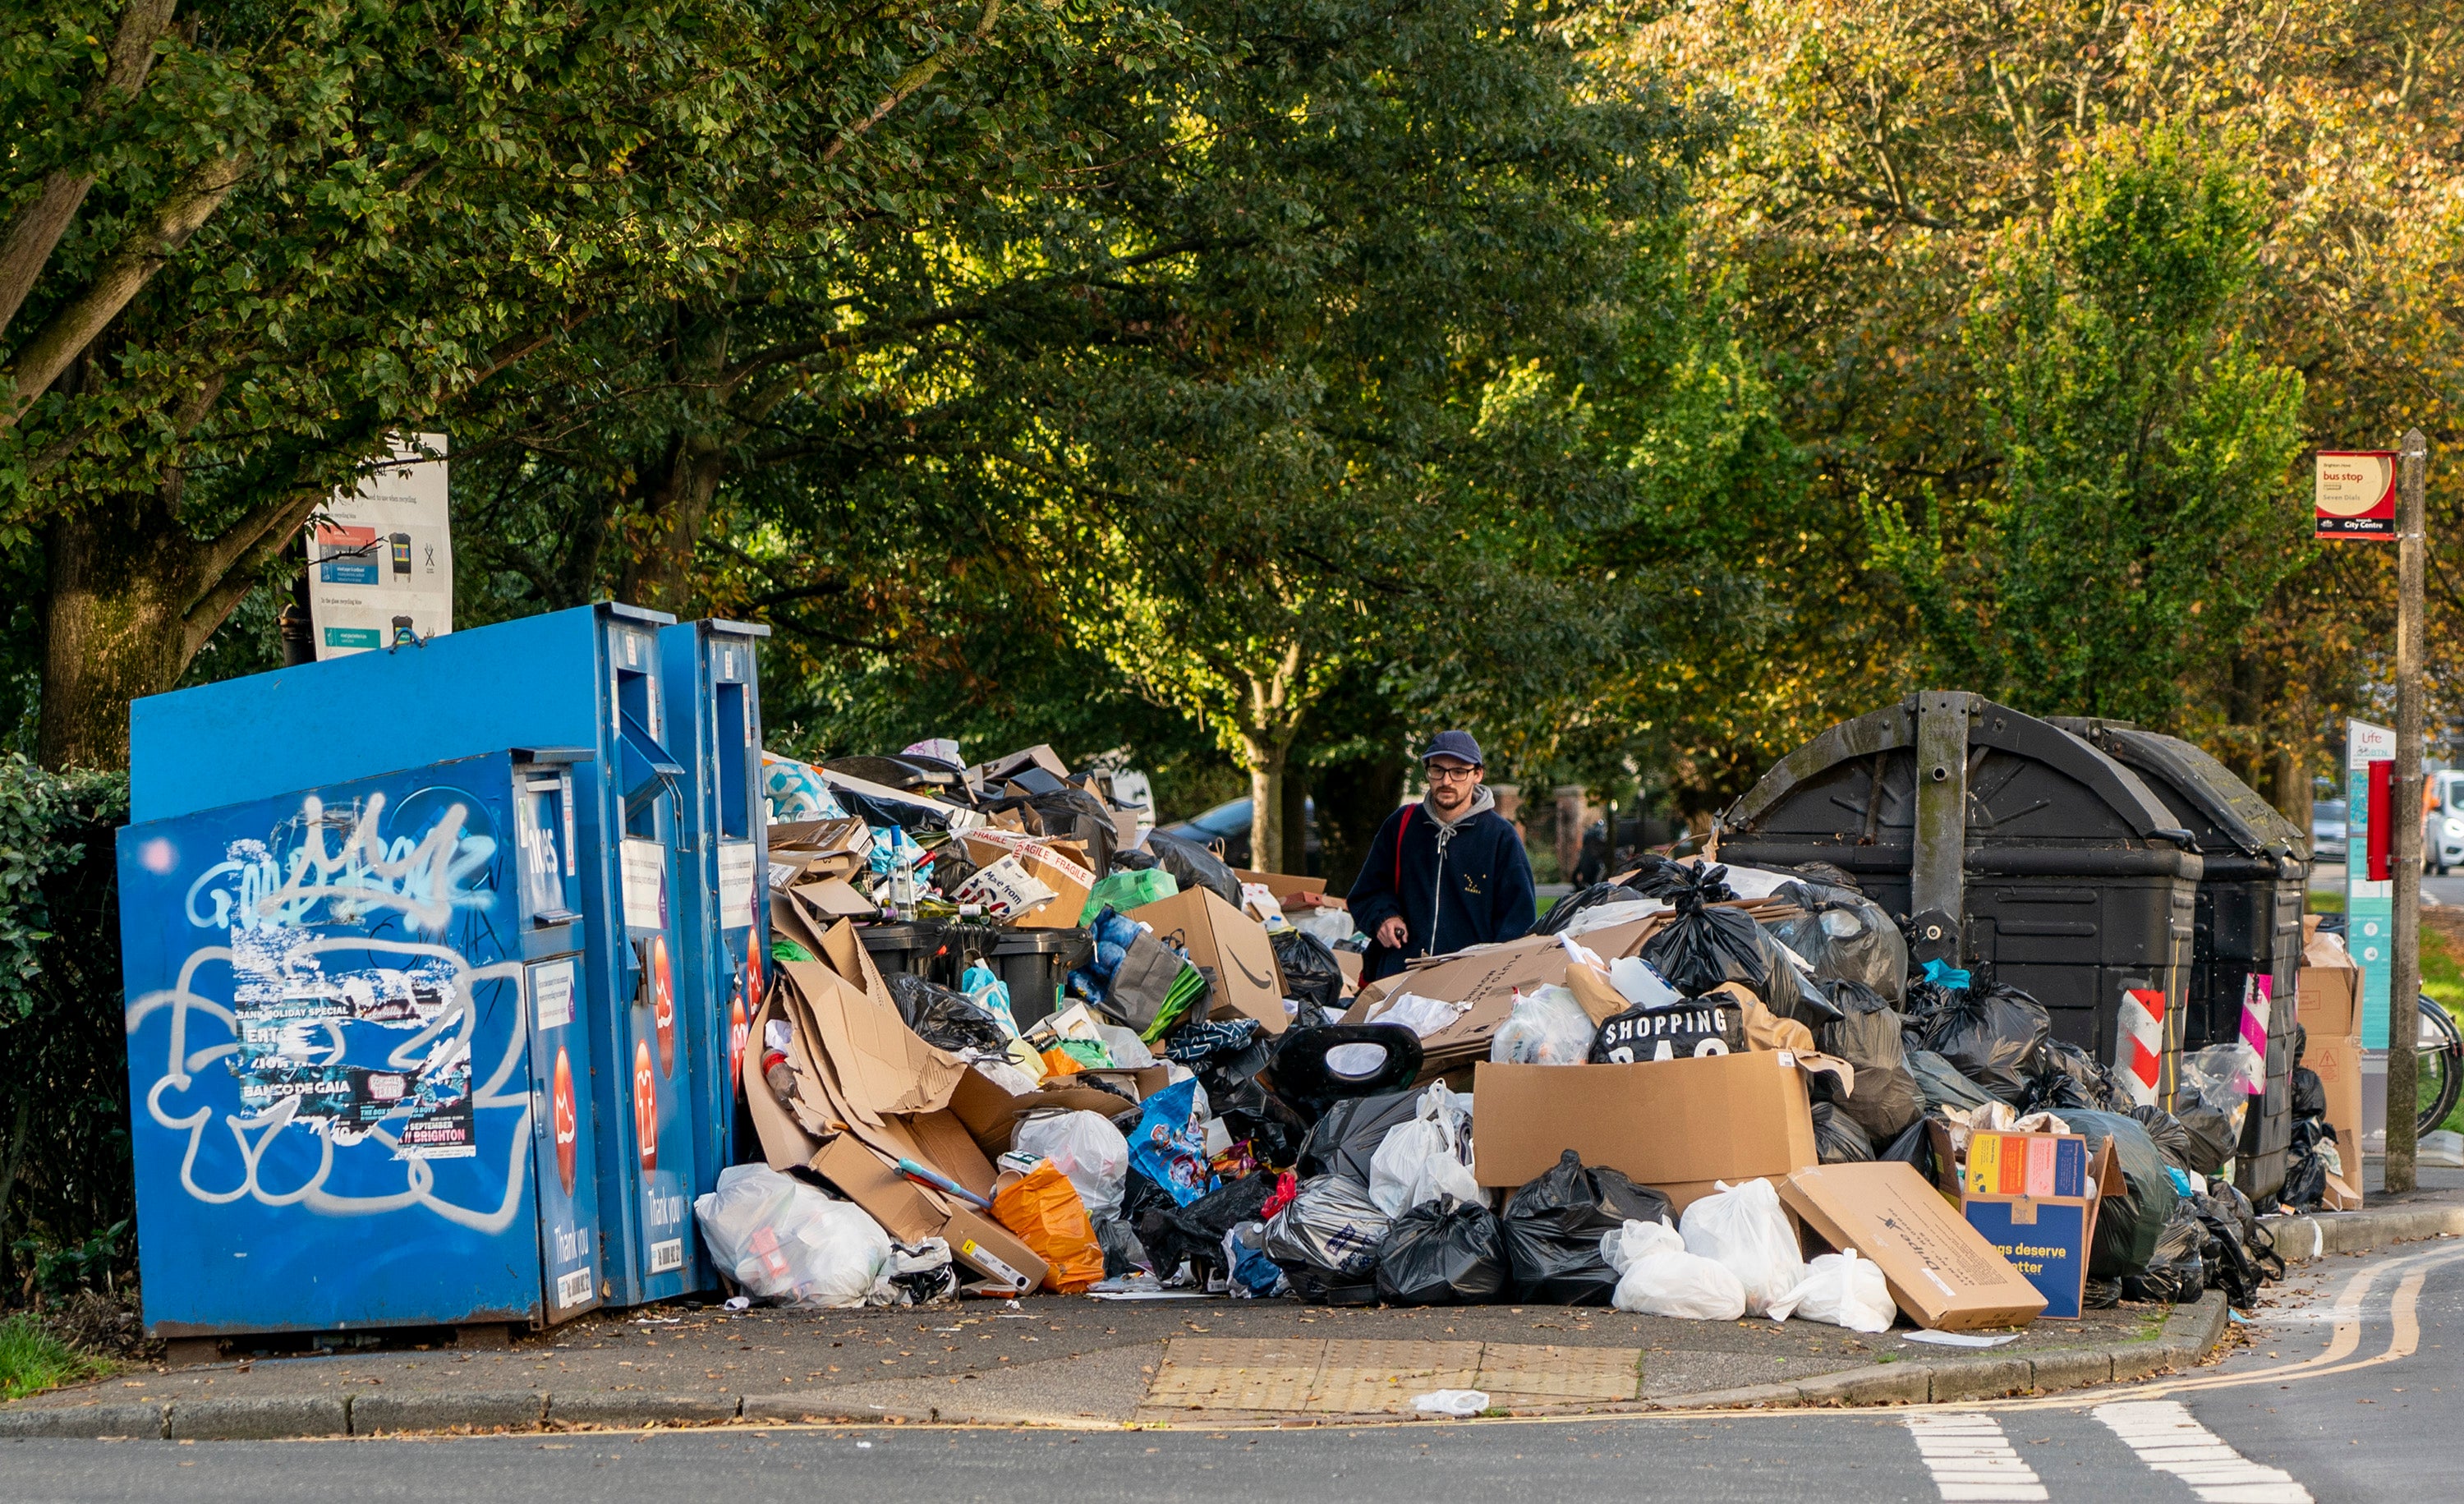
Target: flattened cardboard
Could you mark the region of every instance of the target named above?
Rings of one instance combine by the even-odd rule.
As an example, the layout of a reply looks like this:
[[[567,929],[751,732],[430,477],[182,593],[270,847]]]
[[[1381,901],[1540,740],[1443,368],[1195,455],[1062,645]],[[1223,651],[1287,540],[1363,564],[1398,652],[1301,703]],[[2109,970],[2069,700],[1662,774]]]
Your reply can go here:
[[[1359,1000],[1347,1015],[1348,1022],[1372,1023],[1393,998],[1406,991],[1444,1002],[1471,1004],[1468,1010],[1421,1041],[1425,1051],[1434,1054],[1473,1047],[1487,1039],[1511,1012],[1512,993],[1566,983],[1569,956],[1557,938],[1534,936],[1445,957],[1360,986]],[[1579,942],[1605,962],[1635,954],[1665,919],[1655,916],[1599,929],[1579,937]]]
[[[972,783],[979,785],[1003,781],[1025,767],[1039,767],[1057,780],[1067,780],[1071,771],[1048,743],[1039,743],[979,763],[966,770],[965,776]]]
[[[1852,1249],[1881,1266],[1896,1303],[1918,1324],[1937,1330],[1959,1331],[2026,1325],[2046,1308],[2046,1298],[1910,1165],[1897,1161],[1816,1165],[1790,1176],[1779,1187],[1783,1203],[1833,1249]]]
[[[1270,1033],[1282,1033],[1289,1021],[1283,1007],[1284,983],[1270,941],[1263,926],[1245,917],[1210,890],[1196,887],[1129,911],[1128,918],[1152,925],[1158,937],[1185,948],[1192,962],[1207,973],[1213,984],[1214,1017],[1243,1016],[1257,1020]]]
[[[808,1162],[820,1146],[820,1140],[804,1131],[768,1088],[767,1083],[757,1076],[746,1082],[745,1097],[766,1162],[773,1169],[782,1171]],[[766,999],[752,1022],[749,1038],[757,1043],[766,1037],[766,1024],[781,1015],[775,998]],[[757,1071],[760,1051],[748,1048],[748,1066]]]
[[[2091,1156],[2083,1136],[1983,1132],[1971,1136],[1963,1183],[1962,1215],[2048,1300],[2043,1316],[2069,1320],[2082,1315],[2085,1284],[2101,1199],[2123,1188],[2109,1140]]]
[[[998,1271],[980,1257],[984,1251],[1039,1286],[1049,1274],[1048,1265],[999,1225],[906,1179],[877,1151],[850,1136],[834,1140],[816,1155],[810,1167],[883,1226],[897,1241],[911,1243],[936,1236],[947,1239],[955,1258],[986,1277],[1000,1277]]]
[[[935,1111],[948,1105],[952,1091],[968,1069],[963,1061],[924,1042],[910,1029],[886,996],[870,997],[818,962],[781,962],[777,966],[801,995],[852,1120],[874,1126],[891,1115]]]
[[[1473,1072],[1475,1180],[1485,1186],[1517,1187],[1556,1165],[1563,1150],[1574,1149],[1586,1165],[1615,1167],[1636,1182],[1671,1194],[1689,1189],[1688,1201],[1710,1190],[1712,1182],[1784,1177],[1818,1161],[1802,1066],[1791,1053],[1759,1051],[1628,1064],[1558,1066],[1477,1064]]]

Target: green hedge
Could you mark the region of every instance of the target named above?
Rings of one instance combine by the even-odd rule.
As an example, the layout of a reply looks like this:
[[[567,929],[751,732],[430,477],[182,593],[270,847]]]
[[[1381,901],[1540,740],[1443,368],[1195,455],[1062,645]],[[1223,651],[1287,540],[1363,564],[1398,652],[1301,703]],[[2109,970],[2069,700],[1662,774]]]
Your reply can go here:
[[[51,773],[15,755],[0,761],[0,1299],[123,1281],[134,1268],[134,1215],[114,838],[128,814],[124,773]]]

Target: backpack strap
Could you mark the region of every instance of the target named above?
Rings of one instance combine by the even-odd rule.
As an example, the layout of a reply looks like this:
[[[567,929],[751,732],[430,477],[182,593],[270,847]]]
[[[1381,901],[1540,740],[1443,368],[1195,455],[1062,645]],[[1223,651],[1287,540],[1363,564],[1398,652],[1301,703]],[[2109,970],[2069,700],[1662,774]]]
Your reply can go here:
[[[1402,818],[1398,826],[1395,849],[1394,889],[1398,904],[1400,900],[1400,863],[1401,848],[1417,805],[1405,806]]]

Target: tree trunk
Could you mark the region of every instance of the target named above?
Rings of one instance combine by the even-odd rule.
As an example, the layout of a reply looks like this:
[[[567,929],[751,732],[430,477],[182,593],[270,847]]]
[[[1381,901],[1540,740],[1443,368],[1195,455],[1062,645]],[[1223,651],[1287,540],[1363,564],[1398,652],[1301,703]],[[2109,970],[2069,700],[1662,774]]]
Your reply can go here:
[[[1320,766],[1315,780],[1318,821],[1322,843],[1321,863],[1331,893],[1341,895],[1351,890],[1378,829],[1396,807],[1403,790],[1406,763],[1392,751],[1380,756],[1349,760]]]
[[[694,561],[715,492],[725,475],[726,453],[717,435],[699,431],[680,435],[672,442],[667,474],[652,494],[647,533],[628,560],[622,586],[622,598],[627,603],[667,611],[681,618],[689,616],[694,594]]]
[[[1309,823],[1309,784],[1306,767],[1302,760],[1287,750],[1282,809],[1284,837],[1279,865],[1271,870],[1296,874],[1307,874],[1309,871],[1307,841]]]
[[[191,655],[185,614],[201,592],[195,586],[200,547],[172,518],[162,515],[162,499],[151,497],[82,507],[51,522],[44,537],[49,578],[37,758],[49,769],[125,767],[129,749],[129,705],[134,698],[173,689]]]
[[[2312,828],[2314,786],[2305,762],[2290,748],[2278,748],[2274,761],[2273,803],[2280,813],[2299,827],[2306,835]]]
[[[1284,872],[1284,797],[1287,767],[1288,741],[1244,734],[1243,738],[1243,757],[1250,775],[1252,806],[1250,858],[1253,869],[1268,872]]]

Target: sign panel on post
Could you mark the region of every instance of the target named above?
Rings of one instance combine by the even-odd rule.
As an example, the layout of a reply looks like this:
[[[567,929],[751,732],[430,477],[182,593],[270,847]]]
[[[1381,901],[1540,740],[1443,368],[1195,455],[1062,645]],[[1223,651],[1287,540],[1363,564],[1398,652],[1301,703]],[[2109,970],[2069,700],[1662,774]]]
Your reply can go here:
[[[2391,452],[2321,452],[2316,454],[2315,536],[2321,539],[2392,540],[2396,532],[2396,454]]]
[[[2352,719],[2347,731],[2346,939],[2348,950],[2363,973],[2363,1035],[2365,1046],[2382,1050],[2386,1047],[2392,958],[2393,882],[2373,875],[2368,852],[2382,844],[2382,832],[2370,824],[2382,811],[2371,808],[2372,763],[2391,766],[2397,742],[2392,729]]]
[[[321,660],[451,631],[451,569],[445,434],[424,433],[391,438],[387,462],[363,477],[353,491],[338,490],[309,527],[309,599],[317,655]]]

